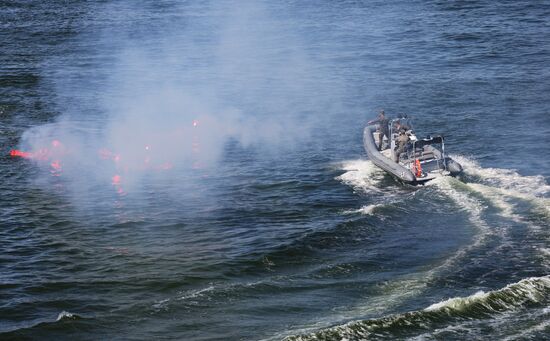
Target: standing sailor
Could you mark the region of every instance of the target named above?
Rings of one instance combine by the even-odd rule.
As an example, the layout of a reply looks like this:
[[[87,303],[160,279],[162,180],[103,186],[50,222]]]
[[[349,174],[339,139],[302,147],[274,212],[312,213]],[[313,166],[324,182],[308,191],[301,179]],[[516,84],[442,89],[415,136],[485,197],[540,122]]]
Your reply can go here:
[[[405,130],[401,129],[397,138],[397,149],[395,150],[394,159],[395,162],[399,162],[399,160],[400,154],[404,152],[407,144],[409,141],[409,137],[406,133]]]
[[[381,151],[382,149],[384,135],[388,140],[390,139],[389,132],[388,123],[389,125],[389,120],[385,117],[385,113],[382,109],[379,114],[377,119],[369,121],[368,120],[368,125],[378,123],[379,125],[379,137],[378,150]]]

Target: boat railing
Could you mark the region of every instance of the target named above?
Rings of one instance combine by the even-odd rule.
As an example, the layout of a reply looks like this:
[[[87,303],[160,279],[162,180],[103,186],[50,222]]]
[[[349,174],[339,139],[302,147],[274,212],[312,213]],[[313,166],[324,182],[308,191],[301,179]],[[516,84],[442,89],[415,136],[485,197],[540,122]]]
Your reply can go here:
[[[415,141],[412,141],[412,147],[408,153],[407,152],[408,159],[411,164],[415,165],[417,161],[421,164],[431,161],[435,161],[437,164],[437,169],[443,170],[447,171],[447,164],[445,154],[444,140],[442,136],[438,136],[434,137],[429,136],[424,139]]]

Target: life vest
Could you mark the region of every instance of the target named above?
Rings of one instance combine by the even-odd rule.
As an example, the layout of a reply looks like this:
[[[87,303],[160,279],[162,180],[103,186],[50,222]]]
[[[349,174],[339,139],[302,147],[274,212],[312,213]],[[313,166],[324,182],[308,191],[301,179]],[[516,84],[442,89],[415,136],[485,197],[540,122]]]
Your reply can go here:
[[[413,165],[412,166],[413,173],[414,173],[416,177],[421,177],[422,175],[422,168],[419,160],[417,159]]]

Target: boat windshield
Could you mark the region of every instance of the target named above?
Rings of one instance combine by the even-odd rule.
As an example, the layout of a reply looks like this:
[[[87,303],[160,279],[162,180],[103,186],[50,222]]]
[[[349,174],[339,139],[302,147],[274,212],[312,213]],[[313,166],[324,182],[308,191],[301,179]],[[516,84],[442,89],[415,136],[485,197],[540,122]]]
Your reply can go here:
[[[414,142],[414,145],[415,149],[419,150],[424,148],[425,146],[430,145],[439,149],[442,149],[443,143],[443,137],[441,136],[437,136],[433,137],[429,136],[429,137],[422,139],[418,139],[418,140]]]

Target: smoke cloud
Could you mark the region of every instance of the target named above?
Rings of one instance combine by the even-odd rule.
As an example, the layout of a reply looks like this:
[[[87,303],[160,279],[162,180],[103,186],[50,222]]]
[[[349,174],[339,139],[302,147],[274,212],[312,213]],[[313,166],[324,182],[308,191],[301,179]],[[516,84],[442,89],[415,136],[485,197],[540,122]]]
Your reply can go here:
[[[98,23],[80,34],[70,53],[53,58],[45,82],[55,90],[55,100],[61,113],[54,123],[32,128],[24,134],[21,147],[31,152],[35,161],[45,169],[48,176],[59,176],[76,196],[94,192],[130,195],[160,183],[183,187],[189,185],[182,175],[214,169],[223,154],[228,141],[235,141],[244,148],[283,149],[306,140],[322,115],[331,111],[335,104],[335,84],[327,83],[326,70],[307,51],[307,42],[286,17],[269,3],[251,2],[226,2],[198,5],[139,5],[121,2],[99,8],[91,22]]]

